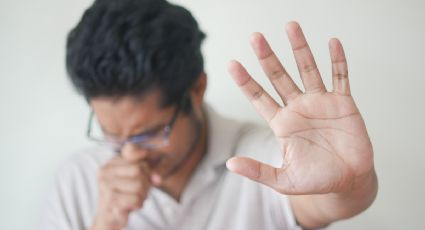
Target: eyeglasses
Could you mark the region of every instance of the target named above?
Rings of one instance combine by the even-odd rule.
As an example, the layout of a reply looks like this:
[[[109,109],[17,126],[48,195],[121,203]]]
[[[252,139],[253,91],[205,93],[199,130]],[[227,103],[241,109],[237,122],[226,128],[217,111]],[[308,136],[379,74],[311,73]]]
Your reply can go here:
[[[91,111],[87,128],[86,134],[89,139],[98,143],[107,145],[111,147],[116,151],[121,150],[123,146],[127,143],[131,143],[136,145],[141,148],[146,149],[154,149],[168,145],[170,138],[171,131],[184,104],[186,97],[184,96],[179,104],[176,109],[172,117],[168,123],[160,129],[156,129],[148,132],[141,135],[132,136],[124,139],[112,136],[104,133],[101,126],[97,120],[95,122],[94,110]]]

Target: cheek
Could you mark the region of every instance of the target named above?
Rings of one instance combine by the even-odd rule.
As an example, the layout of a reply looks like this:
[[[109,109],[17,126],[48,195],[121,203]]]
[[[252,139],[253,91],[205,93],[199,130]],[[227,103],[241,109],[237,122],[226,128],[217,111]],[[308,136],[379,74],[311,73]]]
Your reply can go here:
[[[171,172],[169,170],[174,170],[180,167],[186,160],[196,143],[198,133],[197,128],[196,122],[186,119],[184,120],[182,119],[178,126],[175,126],[175,131],[173,128],[172,136],[170,136],[170,144],[166,147],[160,150],[156,154],[160,154],[162,158],[161,162],[155,170],[161,174],[165,175]]]
[[[168,151],[174,152],[178,154],[185,154],[193,144],[196,134],[196,130],[195,126],[192,121],[191,121],[187,118],[181,118],[175,125],[171,133],[169,145],[166,147]]]
[[[196,131],[193,125],[190,120],[181,118],[178,122],[176,122],[171,134],[169,144],[153,152],[153,155],[159,156],[163,158],[161,164],[162,166],[166,165],[173,164],[181,160],[181,158],[185,157],[188,152],[193,144],[193,140],[195,139],[195,135]]]

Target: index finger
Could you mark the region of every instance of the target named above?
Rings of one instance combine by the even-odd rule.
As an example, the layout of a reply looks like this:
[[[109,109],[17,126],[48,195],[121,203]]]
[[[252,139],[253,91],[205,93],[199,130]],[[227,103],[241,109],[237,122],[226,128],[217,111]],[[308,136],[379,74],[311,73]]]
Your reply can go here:
[[[231,61],[229,64],[229,71],[235,81],[239,87],[254,106],[257,111],[268,123],[272,120],[281,108],[279,104],[254,80],[240,63],[236,61]]]

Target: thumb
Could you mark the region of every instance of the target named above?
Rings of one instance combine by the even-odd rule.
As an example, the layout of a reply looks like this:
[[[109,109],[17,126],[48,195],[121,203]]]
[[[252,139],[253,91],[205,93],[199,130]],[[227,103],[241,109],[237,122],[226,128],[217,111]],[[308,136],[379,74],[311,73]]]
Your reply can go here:
[[[226,163],[226,167],[231,171],[248,178],[254,181],[261,183],[270,187],[276,190],[280,191],[279,178],[281,177],[279,174],[281,170],[272,166],[265,164],[247,157],[234,157],[229,159]]]

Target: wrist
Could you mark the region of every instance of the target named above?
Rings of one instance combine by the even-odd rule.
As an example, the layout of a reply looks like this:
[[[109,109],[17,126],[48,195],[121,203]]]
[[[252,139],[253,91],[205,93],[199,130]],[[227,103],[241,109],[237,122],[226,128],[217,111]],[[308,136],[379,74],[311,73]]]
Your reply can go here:
[[[372,167],[372,170],[366,174],[363,175],[356,178],[353,184],[349,190],[339,193],[332,193],[324,196],[323,199],[317,199],[315,203],[318,208],[322,210],[323,215],[331,222],[352,217],[364,211],[372,204],[375,199],[377,194],[378,188],[377,176],[375,171]]]
[[[294,195],[289,197],[291,202],[294,213],[298,223],[303,227],[307,229],[313,229],[323,227],[328,225],[335,221],[352,217],[360,213],[369,207],[373,202],[376,196],[378,188],[377,178],[375,170],[373,168],[371,171],[355,179],[350,188],[343,191],[343,192],[323,194],[305,195]]]

